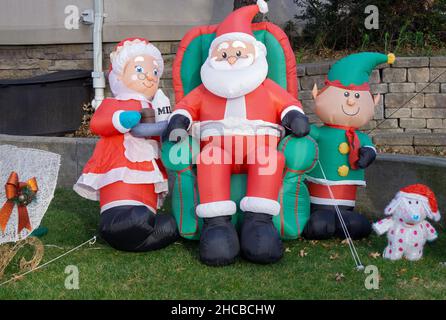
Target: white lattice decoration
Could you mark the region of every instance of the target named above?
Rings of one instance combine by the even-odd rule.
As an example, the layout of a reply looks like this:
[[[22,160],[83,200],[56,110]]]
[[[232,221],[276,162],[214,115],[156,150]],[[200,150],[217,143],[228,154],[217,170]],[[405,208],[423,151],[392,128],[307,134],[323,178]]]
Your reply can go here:
[[[35,198],[27,207],[32,229],[33,230],[40,226],[41,221],[49,206],[55,191],[60,164],[61,155],[41,150],[26,148],[20,148],[9,145],[0,145],[0,209],[6,201],[6,196],[4,186],[13,170],[17,173],[21,182],[25,182],[32,177],[36,177],[39,190]],[[17,232],[18,222],[18,214],[17,205],[15,205],[4,234],[0,229],[0,244],[19,241],[27,237],[31,232],[25,229],[19,233]]]

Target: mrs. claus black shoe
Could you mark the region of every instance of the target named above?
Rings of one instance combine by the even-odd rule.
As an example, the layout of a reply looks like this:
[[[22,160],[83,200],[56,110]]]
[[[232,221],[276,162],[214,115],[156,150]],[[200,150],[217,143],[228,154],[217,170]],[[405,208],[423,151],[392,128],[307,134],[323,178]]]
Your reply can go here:
[[[133,252],[142,252],[160,249],[165,247],[177,240],[179,235],[174,218],[169,215],[157,215],[144,206],[128,206],[120,206],[108,209],[101,214],[99,228],[100,235],[109,245],[118,250]]]

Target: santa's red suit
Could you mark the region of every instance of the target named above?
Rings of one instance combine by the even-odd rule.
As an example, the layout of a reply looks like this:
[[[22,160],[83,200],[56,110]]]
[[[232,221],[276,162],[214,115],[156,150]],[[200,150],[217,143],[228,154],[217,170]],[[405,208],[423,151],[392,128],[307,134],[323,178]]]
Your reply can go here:
[[[93,200],[100,200],[101,212],[113,207],[124,205],[144,205],[154,212],[159,207],[161,200],[160,194],[167,192],[167,176],[164,168],[159,158],[159,137],[149,138],[138,138],[131,135],[119,122],[119,114],[124,111],[140,111],[144,108],[151,108],[151,103],[147,101],[133,100],[119,100],[110,98],[104,100],[93,116],[91,123],[91,131],[101,137],[96,146],[94,153],[83,169],[82,174],[74,187],[75,191],[86,198]]]
[[[242,210],[277,215],[281,208],[277,201],[282,179],[282,173],[284,166],[284,157],[276,148],[284,129],[279,123],[286,113],[292,110],[301,110],[301,105],[299,101],[272,80],[267,79],[255,89],[246,95],[231,99],[219,97],[211,92],[203,85],[199,86],[178,103],[173,114],[182,114],[194,121],[200,121],[199,125],[192,130],[199,130],[199,134],[202,141],[202,151],[198,159],[198,183],[201,203],[197,208],[197,214],[202,217],[209,217],[234,214],[236,210],[235,204],[230,199],[230,177],[232,173],[248,172],[248,181],[246,197],[242,200],[241,205]],[[215,161],[206,161],[210,157]]]

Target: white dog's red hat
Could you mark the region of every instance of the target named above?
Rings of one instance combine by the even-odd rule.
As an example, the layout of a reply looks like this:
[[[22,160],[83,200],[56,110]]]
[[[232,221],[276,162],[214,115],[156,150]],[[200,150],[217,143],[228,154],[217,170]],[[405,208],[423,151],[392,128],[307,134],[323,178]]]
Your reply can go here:
[[[253,43],[257,43],[252,30],[252,20],[259,12],[264,13],[268,13],[268,4],[263,0],[257,0],[257,4],[243,7],[236,10],[229,14],[223,22],[221,22],[216,31],[216,37],[211,44],[211,49],[217,44],[226,41],[238,40]]]
[[[113,71],[121,75],[129,59],[139,56],[144,55],[148,55],[154,58],[157,64],[160,78],[162,74],[164,69],[164,64],[162,56],[160,51],[152,44],[145,38],[134,37],[132,38],[127,38],[118,43],[118,44],[110,55],[111,62],[110,69],[110,73],[113,69]]]
[[[404,198],[412,199],[422,201],[425,205],[428,212],[428,216],[432,219],[436,221],[440,221],[440,214],[437,201],[435,195],[431,189],[425,185],[421,184],[414,184],[405,187],[401,189],[396,195],[393,201],[386,207],[385,212],[389,213],[393,211],[395,205],[394,201],[398,201],[399,199]]]

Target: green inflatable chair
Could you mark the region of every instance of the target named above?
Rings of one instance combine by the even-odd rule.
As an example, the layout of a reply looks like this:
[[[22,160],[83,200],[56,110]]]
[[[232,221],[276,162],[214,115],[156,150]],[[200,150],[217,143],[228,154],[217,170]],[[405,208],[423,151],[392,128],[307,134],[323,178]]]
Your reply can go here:
[[[310,137],[299,138],[289,135],[282,139],[278,147],[280,151],[284,153],[286,161],[282,188],[278,200],[281,205],[281,213],[273,218],[274,223],[283,240],[295,239],[299,237],[309,218],[310,212],[310,196],[305,183],[306,175],[315,167],[318,157],[318,150],[316,142]],[[165,142],[162,147],[162,159],[167,169],[174,173],[174,183],[171,191],[172,199],[172,211],[177,223],[179,231],[182,237],[193,240],[199,240],[202,221],[196,214],[196,207],[200,202],[196,176],[196,158],[199,153],[199,142],[191,136],[180,143]],[[176,103],[195,88],[201,84],[200,69],[207,57],[210,44],[215,37],[215,33],[218,25],[196,27],[187,33],[180,43],[173,67],[173,77]],[[267,58],[269,66],[268,77],[297,97],[298,91],[296,64],[294,53],[284,32],[277,26],[268,22],[252,24],[255,38],[264,43],[267,49]],[[231,180],[231,198],[238,206],[246,191],[246,174],[233,174]],[[239,210],[231,220],[238,228],[243,218],[243,212]]]

